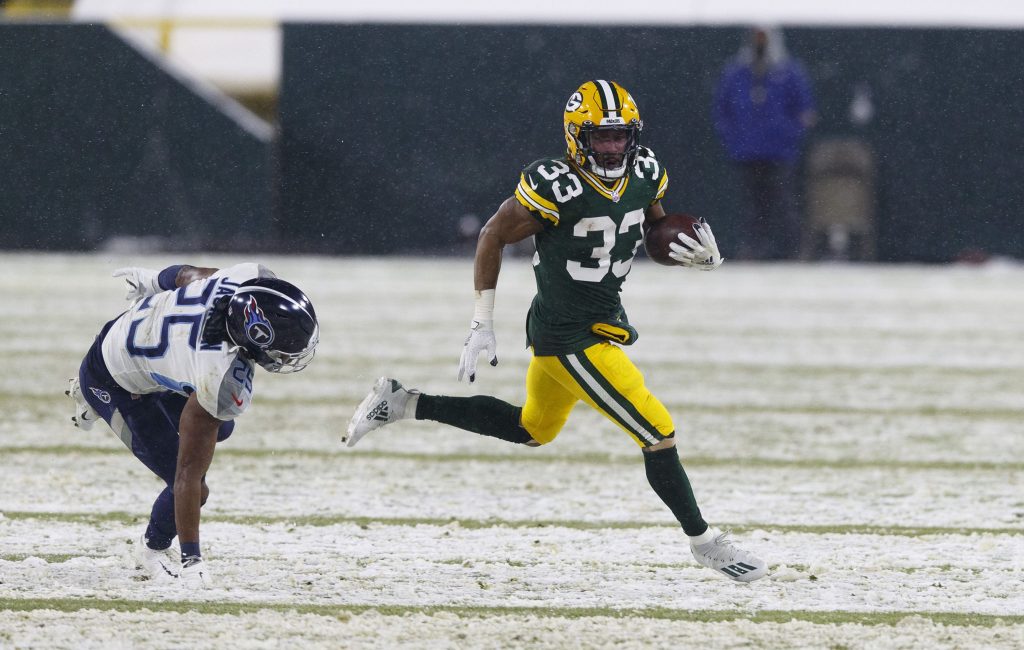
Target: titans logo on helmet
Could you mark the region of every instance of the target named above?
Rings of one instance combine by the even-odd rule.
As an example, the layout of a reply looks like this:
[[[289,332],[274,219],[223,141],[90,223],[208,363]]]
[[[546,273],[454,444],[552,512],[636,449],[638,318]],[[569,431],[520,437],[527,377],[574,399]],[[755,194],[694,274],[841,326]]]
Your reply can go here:
[[[247,338],[261,348],[265,348],[273,342],[275,334],[272,325],[258,305],[255,297],[250,297],[249,301],[246,305],[243,312],[245,319],[244,325]]]

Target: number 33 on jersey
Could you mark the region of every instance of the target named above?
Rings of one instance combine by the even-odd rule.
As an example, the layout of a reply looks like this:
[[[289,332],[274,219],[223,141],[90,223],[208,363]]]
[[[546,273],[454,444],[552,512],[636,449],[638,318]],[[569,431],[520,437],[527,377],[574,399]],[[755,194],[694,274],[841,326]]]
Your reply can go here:
[[[537,254],[534,264],[555,275],[566,274],[566,279],[581,282],[612,283],[616,293],[642,240],[642,226],[645,210],[664,196],[668,183],[667,174],[649,148],[640,147],[632,172],[626,174],[612,185],[605,184],[593,174],[562,159],[544,159],[534,162],[524,170],[515,193],[517,200],[545,225],[544,231],[536,236]]]

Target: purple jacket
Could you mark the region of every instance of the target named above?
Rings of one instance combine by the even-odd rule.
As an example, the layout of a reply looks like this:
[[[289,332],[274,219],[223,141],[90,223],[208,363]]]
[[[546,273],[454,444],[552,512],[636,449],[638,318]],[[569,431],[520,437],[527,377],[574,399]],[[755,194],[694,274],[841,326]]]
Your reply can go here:
[[[801,114],[815,108],[810,82],[802,66],[795,59],[785,58],[770,68],[760,85],[756,86],[752,69],[748,64],[734,61],[725,68],[716,90],[713,115],[716,130],[732,160],[739,162],[762,160],[790,162],[798,158],[805,128],[801,121]]]

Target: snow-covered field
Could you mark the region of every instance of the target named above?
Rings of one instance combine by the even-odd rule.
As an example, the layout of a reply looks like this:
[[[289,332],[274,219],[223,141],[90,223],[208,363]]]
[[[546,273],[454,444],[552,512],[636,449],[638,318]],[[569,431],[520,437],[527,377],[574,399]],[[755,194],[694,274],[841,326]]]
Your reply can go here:
[[[638,449],[621,431],[581,406],[553,444],[532,450],[425,422],[405,422],[369,436],[352,450],[339,441],[349,414],[378,375],[387,374],[428,392],[465,395],[483,392],[521,403],[527,357],[521,325],[534,288],[527,259],[507,258],[497,296],[498,368],[483,367],[474,386],[455,382],[457,361],[472,309],[470,259],[271,258],[260,260],[307,291],[321,316],[322,342],[315,363],[298,376],[257,375],[255,406],[218,450],[208,479],[213,493],[203,512],[203,544],[217,587],[201,594],[144,579],[130,557],[160,484],[106,429],[74,430],[63,389],[100,326],[124,307],[122,285],[109,272],[125,264],[159,267],[179,261],[222,267],[243,260],[226,256],[139,257],[2,254],[0,348],[7,370],[0,385],[0,647],[135,648],[163,647],[538,648],[603,647],[1024,648],[1024,268],[1003,264],[974,267],[728,264],[710,275],[636,263],[623,300],[642,337],[629,352],[677,422],[682,457],[708,519],[769,560],[771,575],[752,585],[738,585],[695,565],[678,525],[647,485]]]

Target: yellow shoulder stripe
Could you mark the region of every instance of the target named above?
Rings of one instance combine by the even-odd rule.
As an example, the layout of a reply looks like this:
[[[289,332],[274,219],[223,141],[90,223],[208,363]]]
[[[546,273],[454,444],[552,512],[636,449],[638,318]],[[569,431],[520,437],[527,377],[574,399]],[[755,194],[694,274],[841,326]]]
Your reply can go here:
[[[518,201],[530,211],[538,212],[543,217],[555,223],[559,223],[559,213],[557,205],[538,194],[530,185],[524,174],[521,177],[520,182],[516,189],[515,194]]]
[[[656,200],[661,200],[666,192],[668,185],[668,177],[667,172],[663,172],[661,179],[659,183],[656,195]]]

